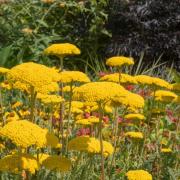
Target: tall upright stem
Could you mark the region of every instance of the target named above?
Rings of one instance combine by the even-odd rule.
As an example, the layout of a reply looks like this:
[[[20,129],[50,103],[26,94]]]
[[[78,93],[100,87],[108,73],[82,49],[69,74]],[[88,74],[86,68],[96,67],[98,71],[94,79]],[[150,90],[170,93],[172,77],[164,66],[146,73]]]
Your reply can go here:
[[[103,147],[103,143],[102,130],[102,126],[103,112],[102,104],[100,102],[99,104],[99,135],[100,143],[101,157],[101,180],[105,180],[105,175],[104,166],[104,162]]]
[[[34,122],[34,114],[35,104],[36,94],[33,86],[31,86],[30,89],[30,93],[31,95],[30,100],[30,104],[31,108],[30,106],[31,110],[30,117],[31,122]]]
[[[118,67],[119,79],[119,84],[122,84],[120,83],[121,81],[121,71],[120,67]]]
[[[64,147],[65,143],[64,145],[64,138],[63,140],[64,136],[64,134],[63,125],[64,127],[63,122],[64,108],[64,102],[61,102],[60,106],[60,110],[59,115],[60,115],[59,124],[59,128],[58,135],[62,134],[61,135],[62,141],[62,152],[64,152],[64,151],[65,145]],[[59,94],[62,98],[64,96],[63,91],[63,84],[61,81],[60,86],[60,90]],[[64,68],[63,63],[63,57],[60,57],[60,72],[64,71],[63,70],[63,66]]]
[[[4,121],[6,121],[4,117],[3,103],[2,94],[2,88],[0,86],[0,102],[1,110],[0,114],[1,112],[1,117],[3,121],[3,126],[4,126],[6,122]]]
[[[69,133],[69,128],[71,116],[71,110],[72,102],[73,88],[72,90],[73,86],[73,82],[71,82],[70,85],[70,91],[69,104],[68,115],[67,128],[66,144],[66,154],[67,152],[68,139]]]

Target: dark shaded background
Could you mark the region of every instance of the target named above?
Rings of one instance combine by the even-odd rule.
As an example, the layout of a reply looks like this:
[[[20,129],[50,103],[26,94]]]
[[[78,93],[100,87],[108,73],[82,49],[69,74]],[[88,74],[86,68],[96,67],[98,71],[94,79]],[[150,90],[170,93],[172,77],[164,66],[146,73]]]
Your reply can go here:
[[[180,71],[180,1],[178,0],[118,0],[111,0],[109,4],[109,19],[107,27],[112,33],[112,37],[109,42],[107,46],[107,56],[118,55],[116,54],[127,55],[131,55],[132,57],[139,58],[141,52],[145,52],[144,61],[148,62],[148,63],[158,59],[162,54],[161,61],[165,62],[167,61],[169,66],[174,62],[176,68]]]

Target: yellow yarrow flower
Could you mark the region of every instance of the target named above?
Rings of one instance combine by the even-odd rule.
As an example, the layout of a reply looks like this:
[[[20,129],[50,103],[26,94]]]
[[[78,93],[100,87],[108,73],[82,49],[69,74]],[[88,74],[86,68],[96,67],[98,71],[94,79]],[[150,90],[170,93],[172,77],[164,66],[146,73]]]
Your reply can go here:
[[[67,93],[71,91],[71,87],[68,85],[66,86],[64,86],[62,90],[63,92],[67,92]],[[77,86],[72,86],[72,92],[76,87]]]
[[[77,137],[69,141],[68,145],[68,149],[71,150],[79,151],[95,154],[100,154],[101,150],[100,152],[100,142],[99,140],[92,137],[84,136],[79,136],[81,137]],[[113,153],[114,149],[112,145],[108,142],[107,141],[103,141],[103,153],[105,157],[111,155]]]
[[[99,118],[98,118],[94,116],[90,116],[89,118],[85,119],[79,119],[75,122],[76,124],[85,125],[90,125],[99,123]]]
[[[59,104],[65,100],[60,96],[58,95],[54,95],[40,94],[38,92],[37,97],[37,99],[40,99],[43,104],[48,105],[54,105]]]
[[[5,145],[0,143],[0,150],[7,148],[4,146]]]
[[[163,88],[170,89],[171,89],[171,84],[164,80],[156,77],[153,77],[145,75],[138,75],[136,76],[135,77],[135,78],[139,85],[140,84],[145,85],[149,85]]]
[[[81,100],[89,102],[101,102],[105,103],[111,100],[114,96],[119,95],[124,95],[127,91],[121,86],[115,83],[109,82],[92,82],[83,85],[75,89],[73,96],[74,99]]]
[[[53,170],[62,172],[66,172],[70,170],[71,168],[71,161],[68,159],[64,157],[56,156],[58,155],[55,155],[47,157],[43,162],[42,160],[42,165],[46,168],[50,170]]]
[[[108,105],[105,105],[104,108],[104,112],[107,113],[112,113],[113,111],[112,107]],[[98,111],[98,105],[96,105],[94,106],[89,109],[91,111],[89,112],[94,112]],[[86,112],[86,109],[85,110]]]
[[[49,55],[54,55],[59,57],[63,57],[69,55],[79,55],[81,53],[79,49],[74,45],[69,43],[62,43],[58,44],[53,44],[49,46],[49,47],[44,50],[44,54]]]
[[[128,137],[134,139],[143,139],[143,134],[141,132],[137,132],[129,131],[131,132],[126,132],[125,135],[125,137]]]
[[[27,62],[29,63],[23,63],[12,68],[7,74],[7,79],[12,83],[16,83],[18,82],[23,85],[26,90],[27,88],[29,92],[31,87],[33,87],[36,92],[44,93],[45,90],[46,92],[48,87],[54,85],[51,83],[55,83],[58,79],[58,74],[56,70],[45,66],[40,64],[38,64],[31,62]]]
[[[152,180],[152,175],[147,172],[148,171],[140,170],[131,170],[127,172],[126,175],[128,179],[129,180]]]
[[[34,154],[34,158],[36,158],[37,162],[41,165],[43,161],[49,157],[51,155],[43,153],[38,153],[40,154]]]
[[[2,67],[0,67],[0,74],[6,74],[9,70],[9,69]]]
[[[32,174],[34,174],[37,169],[38,171],[39,167],[38,163],[36,159],[36,158],[28,154],[21,154],[19,157],[19,155],[15,153],[16,154],[8,155],[6,156],[1,159],[0,160],[0,171],[10,172],[18,174],[23,170],[29,171]]]
[[[91,121],[90,123],[88,119],[79,119],[81,120],[77,120],[75,123],[75,124],[80,125],[91,125]]]
[[[82,110],[84,106],[83,102],[77,101],[72,101],[71,104],[71,113],[75,113],[79,114],[83,113],[83,110]],[[69,102],[66,102],[65,105],[66,112],[67,111],[69,110]]]
[[[55,0],[41,0],[41,2],[45,3],[50,4],[55,2]]]
[[[161,151],[163,153],[172,153],[172,149],[170,148],[162,148]]]
[[[24,108],[23,108],[19,110],[19,113],[22,119],[23,118],[28,117],[30,115],[30,111]]]
[[[7,122],[15,121],[19,120],[19,118],[18,114],[14,111],[10,112],[6,112],[5,115],[4,115]]]
[[[143,108],[144,106],[144,101],[143,97],[137,94],[133,93],[127,91],[126,95],[124,97],[122,96],[116,95],[118,96],[113,97],[112,102],[112,106],[122,106],[122,105],[127,107],[131,107],[136,109],[137,108]]]
[[[174,101],[175,103],[180,104],[180,96],[178,96]]]
[[[116,57],[112,57],[106,60],[106,65],[111,66],[116,66],[129,65],[133,65],[134,63],[134,62],[133,58],[129,57],[119,56],[114,56]]]
[[[21,29],[21,32],[27,35],[31,35],[33,33],[33,29],[26,27],[28,28],[25,28]]]
[[[176,94],[170,91],[161,90],[157,90],[156,92],[155,90],[155,94],[151,94],[155,96],[155,100],[158,101],[165,102],[169,103],[168,102],[176,101],[176,100],[178,97]]]
[[[180,91],[180,83],[173,83],[175,84],[171,84],[171,88],[172,86],[171,90],[176,91]]]
[[[84,73],[79,71],[63,71],[59,73],[59,79],[58,81],[65,83],[77,82],[81,82],[85,83],[90,82],[90,80],[88,76]]]
[[[12,106],[13,110],[14,109],[23,105],[23,103],[19,101],[15,102]]]
[[[124,116],[125,119],[132,120],[144,120],[145,118],[145,116],[141,114],[128,114]]]
[[[12,89],[12,87],[8,81],[3,81],[5,82],[0,83],[0,87],[2,87],[4,89],[8,90]]]
[[[135,78],[133,76],[126,74],[120,73],[122,74],[116,73],[112,74],[106,75],[101,78],[100,77],[100,81],[106,81],[119,83],[126,84],[137,84],[137,82]]]
[[[58,139],[54,134],[50,133],[45,129],[43,129],[37,125],[30,122],[26,120],[21,120],[19,121],[14,121],[10,122],[0,129],[0,136],[6,137],[10,139],[14,144],[23,148],[26,148],[32,145],[36,145],[38,147],[44,147],[49,146],[56,147],[58,143]]]
[[[99,123],[99,118],[98,118],[94,116],[90,116],[88,119],[89,122],[93,124],[95,124]]]

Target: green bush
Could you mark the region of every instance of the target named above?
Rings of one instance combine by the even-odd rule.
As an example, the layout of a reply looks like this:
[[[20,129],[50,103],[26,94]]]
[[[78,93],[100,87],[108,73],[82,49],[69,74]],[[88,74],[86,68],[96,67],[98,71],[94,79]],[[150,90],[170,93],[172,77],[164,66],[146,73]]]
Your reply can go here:
[[[53,43],[66,42],[70,42],[77,45],[82,51],[80,58],[87,61],[92,57],[89,56],[96,56],[102,48],[110,34],[106,31],[105,24],[107,20],[107,15],[106,10],[107,4],[107,0],[103,0],[99,1],[95,0],[85,1],[68,0],[64,1],[60,0],[56,0],[52,3],[45,3],[39,0],[21,0],[17,1],[13,1],[5,3],[1,2],[0,9],[0,27],[2,27],[0,30],[0,50],[1,58],[4,59],[0,64],[2,66],[10,67],[21,62],[33,60],[47,64],[52,64],[48,60],[42,56],[42,50],[50,44]]]

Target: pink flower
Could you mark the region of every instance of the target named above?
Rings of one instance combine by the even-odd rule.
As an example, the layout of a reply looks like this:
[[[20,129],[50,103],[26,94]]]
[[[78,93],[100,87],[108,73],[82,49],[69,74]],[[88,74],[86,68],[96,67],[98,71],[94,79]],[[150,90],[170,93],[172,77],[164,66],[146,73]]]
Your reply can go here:
[[[122,117],[118,117],[118,123],[123,123],[123,121],[124,121]]]
[[[88,128],[82,128],[78,130],[76,134],[77,136],[90,135],[90,129]]]
[[[99,113],[96,112],[92,112],[92,116],[99,117]]]
[[[124,87],[126,88],[126,89],[130,91],[134,90],[134,86],[132,85],[128,85]]]
[[[106,123],[106,125],[109,121],[109,117],[108,116],[104,116],[103,119],[104,123]]]
[[[98,75],[100,76],[98,77],[102,77],[108,74],[108,73],[100,71]]]
[[[90,117],[91,116],[90,113],[86,113],[88,112],[84,113],[84,116],[86,119]]]

